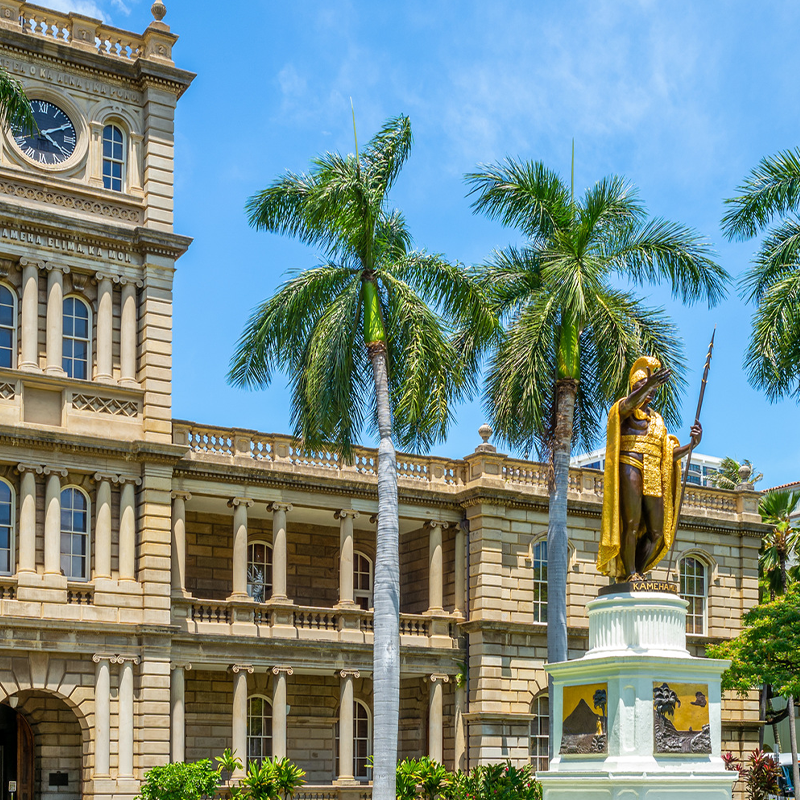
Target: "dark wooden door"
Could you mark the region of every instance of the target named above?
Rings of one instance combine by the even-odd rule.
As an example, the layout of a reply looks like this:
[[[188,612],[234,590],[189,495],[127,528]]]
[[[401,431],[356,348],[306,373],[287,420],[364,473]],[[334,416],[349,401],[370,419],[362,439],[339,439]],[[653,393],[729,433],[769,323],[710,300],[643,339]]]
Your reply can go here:
[[[33,800],[34,796],[34,742],[32,729],[22,714],[17,713],[17,786],[18,792],[16,796],[17,800]]]

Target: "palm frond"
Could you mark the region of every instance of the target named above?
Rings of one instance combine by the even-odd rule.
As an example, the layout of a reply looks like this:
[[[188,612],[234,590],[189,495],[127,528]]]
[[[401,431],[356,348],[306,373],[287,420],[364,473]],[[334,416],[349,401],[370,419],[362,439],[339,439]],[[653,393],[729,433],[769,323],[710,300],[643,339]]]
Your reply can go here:
[[[688,227],[660,219],[655,219],[642,226],[629,226],[619,235],[610,237],[610,241],[602,246],[602,259],[608,263],[609,268],[639,285],[659,283],[666,279],[671,283],[673,296],[689,304],[705,298],[711,308],[725,297],[730,279],[728,272],[713,259],[713,251],[709,243]]]
[[[519,306],[541,289],[543,283],[541,254],[539,248],[532,246],[524,246],[520,248],[510,246],[500,250],[495,250],[487,261],[471,269],[473,278],[483,289],[495,308],[506,316],[515,313]]]
[[[760,302],[766,291],[775,283],[794,271],[800,270],[800,220],[790,217],[772,230],[762,243],[751,267],[740,279],[739,286],[742,297],[749,302]]]
[[[569,191],[556,173],[550,170],[541,162],[523,162],[508,158],[502,162],[490,165],[479,165],[479,171],[465,176],[470,188],[468,196],[476,196],[471,208],[501,222],[506,226],[519,228],[533,241],[547,238],[556,230],[569,226],[572,216]]]
[[[360,280],[353,271],[335,264],[324,264],[319,267],[303,271],[284,283],[274,295],[255,309],[245,326],[229,366],[228,381],[237,386],[251,388],[266,388],[271,382],[272,374],[276,369],[289,368],[302,357],[310,334],[324,310],[349,284],[360,286]]]
[[[586,191],[577,209],[577,239],[580,244],[579,250],[582,251],[586,245],[607,235],[610,230],[626,228],[643,222],[646,216],[644,207],[639,199],[637,189],[630,183],[618,176],[610,176],[602,179]]]
[[[783,397],[791,396],[800,399],[800,270],[789,274],[772,285],[763,296],[753,318],[751,336],[744,362],[749,382],[756,388],[765,391],[769,400],[773,402]]]
[[[367,184],[376,206],[382,205],[385,196],[392,186],[410,153],[413,140],[409,118],[403,114],[388,120],[364,148],[361,158],[367,178]]]
[[[38,126],[35,120],[30,102],[21,83],[13,77],[4,69],[0,68],[0,125],[9,125],[15,133],[22,132],[28,134],[38,131]]]
[[[729,239],[747,239],[753,237],[775,217],[797,209],[800,202],[800,147],[763,158],[737,189],[739,195],[724,201],[728,209],[722,220],[722,232]]]

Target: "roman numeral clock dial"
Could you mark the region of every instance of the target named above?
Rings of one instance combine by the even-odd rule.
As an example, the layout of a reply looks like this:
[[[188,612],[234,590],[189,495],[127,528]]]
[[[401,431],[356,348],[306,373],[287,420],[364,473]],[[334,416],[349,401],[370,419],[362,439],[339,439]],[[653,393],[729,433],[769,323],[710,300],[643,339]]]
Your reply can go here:
[[[75,127],[66,113],[52,102],[41,100],[33,100],[32,104],[34,117],[38,126],[39,130],[32,133],[27,133],[18,128],[12,130],[15,142],[20,149],[28,158],[36,163],[46,165],[58,165],[68,160],[75,151],[77,140]]]

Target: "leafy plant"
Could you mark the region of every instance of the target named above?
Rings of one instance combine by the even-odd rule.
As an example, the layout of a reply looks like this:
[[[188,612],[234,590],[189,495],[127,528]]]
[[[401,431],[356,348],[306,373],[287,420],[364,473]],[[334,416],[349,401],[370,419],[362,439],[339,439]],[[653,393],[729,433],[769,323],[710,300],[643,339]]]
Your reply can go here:
[[[250,761],[245,775],[235,784],[229,787],[229,797],[244,800],[291,800],[296,790],[304,784],[305,772],[287,758]],[[231,775],[243,769],[243,762],[228,748],[216,760],[218,764],[217,774],[221,776],[224,772]]]
[[[769,795],[777,794],[779,787],[778,781],[779,767],[772,757],[760,750],[754,750],[748,759],[749,766],[746,777],[747,800],[768,800]]]
[[[446,795],[449,800],[542,800],[541,786],[535,780],[533,765],[527,765],[521,768],[514,767],[510,762],[477,766],[468,773],[457,772],[452,776]]]
[[[215,769],[208,758],[194,763],[177,762],[151,768],[145,774],[139,796],[140,800],[199,800],[206,797],[214,797],[221,780],[220,772]]]
[[[274,759],[268,762],[264,762],[272,765],[273,777],[275,785],[283,800],[291,800],[297,789],[304,785],[306,773],[289,759],[285,757],[280,759]]]
[[[398,763],[396,773],[396,794],[397,800],[415,800],[417,793],[419,766],[417,760],[407,758]]]
[[[736,771],[740,776],[744,770],[745,772],[745,768],[741,763],[739,759],[735,757],[731,750],[721,755],[726,770],[731,771]]]

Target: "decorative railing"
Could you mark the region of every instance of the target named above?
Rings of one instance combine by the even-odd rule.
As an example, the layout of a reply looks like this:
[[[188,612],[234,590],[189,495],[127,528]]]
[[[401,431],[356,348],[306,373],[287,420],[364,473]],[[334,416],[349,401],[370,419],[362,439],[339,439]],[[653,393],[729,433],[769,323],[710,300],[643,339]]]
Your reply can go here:
[[[294,616],[294,626],[299,629],[326,630],[338,630],[339,626],[339,615],[335,610],[308,608],[295,611]]]
[[[92,605],[94,600],[94,589],[90,586],[81,585],[79,586],[68,586],[67,591],[67,603],[71,605]]]
[[[377,450],[359,447],[354,448],[352,463],[346,463],[335,450],[328,448],[309,450],[304,448],[292,437],[279,434],[265,434],[243,429],[209,427],[176,419],[173,423],[173,442],[188,446],[191,457],[213,457],[270,469],[336,474],[344,477],[365,476],[372,478],[377,476]],[[550,470],[546,464],[510,458],[496,453],[479,453],[462,460],[397,453],[397,474],[401,485],[450,490],[467,485],[470,474],[501,479],[509,488],[541,496],[547,494]],[[690,513],[725,514],[756,513],[752,494],[696,486],[687,488],[683,509]],[[569,492],[588,502],[601,502],[604,488],[604,476],[600,470],[588,468],[571,468],[569,475]],[[474,470],[475,462],[486,458],[485,468]]]
[[[297,800],[337,800],[341,796],[339,787],[331,786],[313,786],[307,785],[295,791],[293,797]],[[363,786],[360,791],[358,796],[358,800],[369,800],[372,796],[372,790],[370,786]],[[352,788],[348,787],[345,791],[348,797],[352,797]]]
[[[0,600],[16,600],[16,583],[6,582],[0,582]]]
[[[431,627],[431,620],[427,618],[401,614],[399,626],[400,628],[400,635],[417,636],[427,637],[430,633]]]
[[[216,603],[212,602],[199,602],[191,604],[191,618],[193,621],[206,622],[227,623],[231,623],[231,607],[227,604],[223,602]]]

